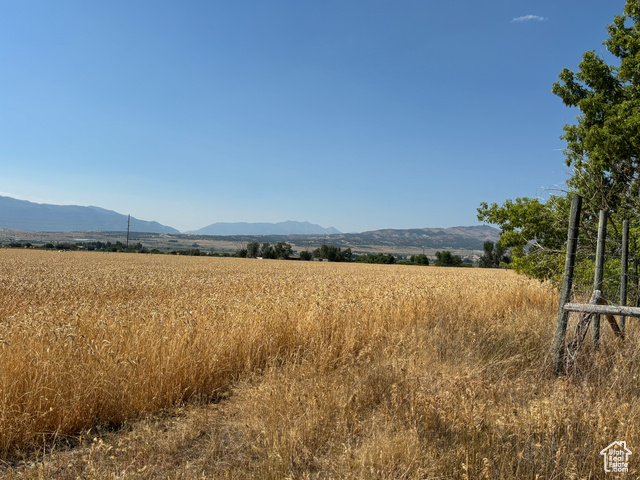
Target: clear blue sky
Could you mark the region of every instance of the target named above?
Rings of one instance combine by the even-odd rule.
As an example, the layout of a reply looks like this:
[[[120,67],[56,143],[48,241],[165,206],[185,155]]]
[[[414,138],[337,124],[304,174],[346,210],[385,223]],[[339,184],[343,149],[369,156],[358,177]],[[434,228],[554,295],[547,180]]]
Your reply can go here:
[[[606,25],[624,8],[624,0],[474,0],[446,1],[426,0],[154,1],[17,0],[0,2],[0,194],[38,202],[99,206],[189,231],[216,222],[305,220],[346,232],[388,228],[444,227],[477,224],[476,209],[481,201],[499,202],[520,196],[544,196],[547,188],[562,185],[567,176],[560,137],[564,123],[574,123],[576,114],[550,92],[563,66],[575,71],[584,51],[605,52]]]

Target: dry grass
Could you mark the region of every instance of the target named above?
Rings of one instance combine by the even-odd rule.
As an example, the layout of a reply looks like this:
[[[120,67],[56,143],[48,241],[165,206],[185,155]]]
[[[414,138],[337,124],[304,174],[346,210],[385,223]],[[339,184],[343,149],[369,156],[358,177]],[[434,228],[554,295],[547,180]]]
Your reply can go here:
[[[640,446],[638,388],[640,341],[632,324],[627,344],[620,346],[603,329],[603,348],[595,355],[587,346],[571,375],[557,380],[551,373],[550,351],[556,320],[557,297],[552,290],[505,271],[108,254],[27,252],[0,250],[0,452],[9,478],[603,478],[601,449],[615,440],[625,440],[633,452]],[[638,472],[632,455],[630,472]]]

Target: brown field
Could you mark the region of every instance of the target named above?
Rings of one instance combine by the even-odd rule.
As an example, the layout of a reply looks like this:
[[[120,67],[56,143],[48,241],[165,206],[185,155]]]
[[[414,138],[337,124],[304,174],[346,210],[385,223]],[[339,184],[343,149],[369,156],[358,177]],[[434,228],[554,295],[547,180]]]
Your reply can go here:
[[[605,478],[600,450],[615,440],[625,440],[632,451],[629,479],[640,473],[639,341],[635,324],[629,325],[628,341],[622,346],[603,328],[602,349],[595,354],[587,345],[569,376],[553,377],[550,357],[557,312],[557,292],[509,271],[145,255],[0,250],[0,474],[5,478],[423,478],[428,479]]]

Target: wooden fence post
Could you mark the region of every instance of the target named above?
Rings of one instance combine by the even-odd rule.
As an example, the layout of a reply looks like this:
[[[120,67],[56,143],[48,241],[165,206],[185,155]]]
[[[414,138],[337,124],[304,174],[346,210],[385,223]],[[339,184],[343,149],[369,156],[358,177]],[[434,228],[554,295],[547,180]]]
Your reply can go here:
[[[637,251],[636,234],[632,235],[633,245],[632,247],[633,257],[634,273],[632,277],[633,283],[633,291],[635,299],[634,303],[636,307],[640,306],[640,297],[639,293],[640,289],[640,278],[638,272],[639,269]]]
[[[620,294],[620,306],[627,306],[627,294],[628,272],[628,266],[629,222],[627,218],[623,222],[622,250],[621,265]],[[626,319],[623,315],[620,319],[620,329],[624,339]]]
[[[596,255],[596,259],[594,279],[594,291],[602,291],[604,263],[605,247],[606,236],[607,214],[606,210],[600,210],[599,219],[598,235]],[[600,316],[596,314],[593,318],[592,327],[592,338],[593,344],[596,349],[599,347],[600,337]]]
[[[569,224],[565,265],[559,308],[557,328],[555,336],[554,357],[554,371],[557,376],[564,371],[565,355],[565,347],[564,345],[569,313],[564,311],[564,305],[570,300],[577,247],[582,199],[579,195],[574,195],[572,200]]]

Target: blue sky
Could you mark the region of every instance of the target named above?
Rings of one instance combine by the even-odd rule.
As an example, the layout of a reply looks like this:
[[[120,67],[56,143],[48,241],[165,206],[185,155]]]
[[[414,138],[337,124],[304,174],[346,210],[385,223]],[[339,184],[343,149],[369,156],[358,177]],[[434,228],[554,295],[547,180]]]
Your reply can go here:
[[[387,228],[445,227],[477,224],[476,209],[481,201],[499,202],[520,196],[545,196],[549,189],[561,188],[567,173],[562,152],[562,125],[574,122],[576,114],[550,92],[564,66],[575,71],[583,53],[590,50],[605,55],[606,25],[623,10],[625,0],[507,0],[485,1],[386,0],[140,1],[29,0],[0,2],[0,194],[38,202],[97,206],[190,231],[218,221],[270,222],[304,220],[347,232]]]

